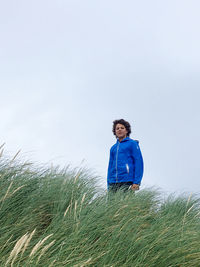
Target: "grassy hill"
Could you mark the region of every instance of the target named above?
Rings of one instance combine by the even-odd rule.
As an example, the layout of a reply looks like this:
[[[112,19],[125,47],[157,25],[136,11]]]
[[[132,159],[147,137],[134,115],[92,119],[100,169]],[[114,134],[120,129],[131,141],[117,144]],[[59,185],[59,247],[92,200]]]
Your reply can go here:
[[[175,266],[200,266],[200,217],[199,198],[191,196],[168,197],[165,201],[158,192],[149,189],[141,190],[135,194],[119,192],[113,195],[108,195],[96,186],[96,179],[89,171],[81,169],[76,170],[52,168],[35,167],[28,163],[22,163],[6,159],[1,157],[0,164],[0,266],[81,266],[134,266],[149,267],[154,266],[158,267]]]

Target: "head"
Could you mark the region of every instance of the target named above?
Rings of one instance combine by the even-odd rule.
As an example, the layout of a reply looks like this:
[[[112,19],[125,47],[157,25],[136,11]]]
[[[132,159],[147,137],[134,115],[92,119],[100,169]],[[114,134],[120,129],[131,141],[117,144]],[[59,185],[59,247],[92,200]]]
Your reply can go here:
[[[129,123],[130,122],[128,122],[123,119],[119,119],[121,120],[117,120],[113,121],[113,131],[112,129],[114,136],[115,134],[116,138],[122,139],[130,135],[131,131],[131,127]]]

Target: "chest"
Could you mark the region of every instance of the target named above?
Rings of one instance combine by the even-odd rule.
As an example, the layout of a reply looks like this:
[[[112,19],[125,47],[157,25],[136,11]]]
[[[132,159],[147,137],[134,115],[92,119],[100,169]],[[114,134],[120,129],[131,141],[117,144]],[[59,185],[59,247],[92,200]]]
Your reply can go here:
[[[131,151],[130,148],[129,144],[126,142],[122,143],[120,143],[116,144],[113,148],[113,151],[114,157],[118,156],[118,157],[122,156],[126,157],[129,156]]]

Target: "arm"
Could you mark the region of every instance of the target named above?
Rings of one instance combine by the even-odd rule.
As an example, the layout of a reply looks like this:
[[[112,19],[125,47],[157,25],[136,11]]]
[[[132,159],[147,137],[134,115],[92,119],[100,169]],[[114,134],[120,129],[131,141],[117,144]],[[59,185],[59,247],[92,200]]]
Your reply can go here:
[[[136,190],[139,189],[138,185],[140,185],[143,175],[143,160],[140,148],[138,143],[137,142],[133,142],[132,145],[132,155],[135,165],[135,177],[133,177],[133,184],[132,189]],[[136,185],[138,186],[135,186]]]
[[[109,186],[108,181],[111,173],[111,169],[113,160],[113,157],[111,149],[110,150],[110,154],[108,167],[107,176],[107,188],[109,188]]]

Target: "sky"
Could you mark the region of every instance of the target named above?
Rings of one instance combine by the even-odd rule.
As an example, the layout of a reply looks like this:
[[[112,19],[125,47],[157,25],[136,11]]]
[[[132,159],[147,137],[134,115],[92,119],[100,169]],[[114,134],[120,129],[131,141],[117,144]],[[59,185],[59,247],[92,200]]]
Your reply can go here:
[[[102,187],[106,189],[106,179],[110,147],[117,141],[112,132],[112,121],[122,118],[130,122],[132,129],[131,138],[139,140],[144,162],[144,174],[141,188],[156,187],[168,193],[175,192],[199,193],[200,183],[200,166],[199,162],[200,140],[200,109],[199,105],[200,93],[200,2],[196,0],[141,1],[127,0],[123,1],[67,0],[30,0],[6,1],[0,0],[0,145],[4,143],[5,153],[12,156],[19,150],[21,155],[26,159],[41,164],[78,167],[84,165],[96,174]]]

